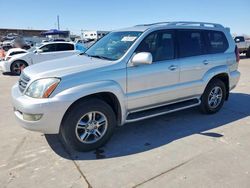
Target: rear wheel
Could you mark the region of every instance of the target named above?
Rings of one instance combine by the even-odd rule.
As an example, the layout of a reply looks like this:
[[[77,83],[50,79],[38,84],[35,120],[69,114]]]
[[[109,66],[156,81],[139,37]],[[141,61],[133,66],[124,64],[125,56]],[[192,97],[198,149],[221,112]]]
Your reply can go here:
[[[15,74],[16,75],[20,75],[23,69],[29,65],[25,62],[23,61],[18,61],[20,60],[13,62],[10,69],[11,69],[11,73]]]
[[[76,150],[81,151],[87,151],[92,150],[98,148],[102,146],[109,140],[113,133],[115,129],[116,125],[116,121],[115,114],[112,109],[108,104],[103,101],[99,99],[88,99],[90,100],[83,101],[73,107],[66,115],[62,123],[60,130],[60,135],[64,142],[71,147]]]
[[[249,47],[246,53],[246,57],[250,58],[250,47]]]
[[[201,112],[208,114],[212,114],[217,112],[220,110],[224,103],[226,96],[226,88],[225,83],[218,79],[217,79],[210,81],[210,82],[207,86],[201,98],[201,102],[200,107]]]

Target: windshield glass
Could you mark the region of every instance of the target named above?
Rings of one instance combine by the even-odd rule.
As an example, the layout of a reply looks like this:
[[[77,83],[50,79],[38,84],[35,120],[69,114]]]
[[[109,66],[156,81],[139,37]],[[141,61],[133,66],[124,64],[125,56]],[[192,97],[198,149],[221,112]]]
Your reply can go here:
[[[117,60],[121,58],[127,51],[130,47],[141,34],[143,32],[128,31],[124,31],[126,32],[112,32],[105,36],[88,49],[85,53],[87,55],[93,57],[110,60]]]
[[[27,50],[29,52],[33,52],[43,45],[42,43],[38,44],[37,44],[33,47]]]

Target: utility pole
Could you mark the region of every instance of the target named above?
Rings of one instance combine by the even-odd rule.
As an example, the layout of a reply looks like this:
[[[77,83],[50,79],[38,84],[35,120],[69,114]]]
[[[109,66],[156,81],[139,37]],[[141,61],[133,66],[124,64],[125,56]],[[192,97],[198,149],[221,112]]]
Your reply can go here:
[[[83,29],[81,29],[81,39],[83,39]]]
[[[57,15],[57,25],[59,31],[60,29],[60,24],[59,15]]]

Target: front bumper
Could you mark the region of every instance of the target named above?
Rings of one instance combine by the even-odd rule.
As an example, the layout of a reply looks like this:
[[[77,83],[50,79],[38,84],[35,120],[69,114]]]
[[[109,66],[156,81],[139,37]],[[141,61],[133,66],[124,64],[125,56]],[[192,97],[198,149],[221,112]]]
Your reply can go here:
[[[60,100],[56,97],[45,99],[37,99],[29,97],[24,95],[20,92],[17,84],[13,86],[12,91],[12,102],[14,109],[14,113],[16,117],[17,120],[21,126],[29,130],[36,131],[48,134],[55,134],[59,133],[60,125],[64,115],[69,106],[70,106],[71,102],[67,101],[62,101]],[[23,118],[23,113],[28,114],[42,114],[42,118],[40,120],[36,121],[28,121]]]
[[[0,71],[5,73],[6,72],[10,72],[10,63],[7,61],[2,60],[1,62],[0,60]]]

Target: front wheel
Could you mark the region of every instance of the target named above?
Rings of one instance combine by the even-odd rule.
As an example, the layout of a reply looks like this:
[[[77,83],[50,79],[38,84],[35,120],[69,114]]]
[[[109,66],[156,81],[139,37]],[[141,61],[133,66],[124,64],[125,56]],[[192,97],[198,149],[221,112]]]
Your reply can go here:
[[[16,75],[20,75],[23,69],[29,65],[25,62],[23,61],[16,61],[14,62],[13,62],[10,68],[11,69],[11,73]]]
[[[85,101],[83,101],[73,106],[73,107],[66,115],[62,123],[60,130],[60,135],[65,143],[69,146],[76,150],[81,151],[88,151],[99,148],[105,144],[110,138],[113,133],[116,126],[116,121],[115,114],[110,106],[105,102],[99,99],[90,99]]]
[[[218,112],[222,107],[224,103],[226,96],[226,88],[225,83],[218,79],[216,79],[211,81],[210,82],[207,86],[201,98],[201,100],[200,109],[202,113],[211,114]]]

